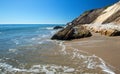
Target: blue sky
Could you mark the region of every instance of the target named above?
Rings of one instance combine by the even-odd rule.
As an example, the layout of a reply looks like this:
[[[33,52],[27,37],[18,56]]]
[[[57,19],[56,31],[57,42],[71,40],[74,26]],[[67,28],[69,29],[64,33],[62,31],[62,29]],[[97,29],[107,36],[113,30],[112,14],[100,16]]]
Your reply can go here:
[[[73,20],[74,18],[79,16],[82,13],[87,10],[93,9],[96,8],[101,8],[101,7],[109,5],[114,3],[118,1],[119,0],[0,0],[0,24],[64,24],[68,22]]]

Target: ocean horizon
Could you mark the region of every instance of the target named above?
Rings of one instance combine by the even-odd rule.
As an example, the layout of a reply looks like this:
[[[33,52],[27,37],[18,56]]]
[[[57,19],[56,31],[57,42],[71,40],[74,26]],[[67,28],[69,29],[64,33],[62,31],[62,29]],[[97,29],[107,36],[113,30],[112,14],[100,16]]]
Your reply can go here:
[[[54,51],[52,51],[60,48],[58,44],[56,44],[56,42],[51,40],[52,35],[59,30],[57,30],[52,29],[56,26],[66,26],[63,24],[3,24],[5,25],[0,25],[0,73],[10,74],[12,73],[16,73],[16,71],[21,72],[26,72],[31,71],[29,72],[37,73],[36,69],[32,69],[31,68],[34,68],[32,67],[36,65],[40,66],[39,65],[43,66],[42,68],[46,66],[46,64],[48,64],[50,63],[49,60],[47,59],[50,59],[49,55],[50,52],[54,54]],[[39,71],[40,73],[42,72],[40,71]],[[52,58],[51,59],[55,59],[53,58]],[[48,62],[49,62],[49,63],[45,63]],[[30,69],[31,69],[32,70],[28,70]],[[41,56],[42,55],[44,56]]]
[[[59,0],[0,0],[0,74],[119,74],[120,72],[120,64],[119,66],[120,60],[120,24],[120,1],[118,0],[96,0]]]

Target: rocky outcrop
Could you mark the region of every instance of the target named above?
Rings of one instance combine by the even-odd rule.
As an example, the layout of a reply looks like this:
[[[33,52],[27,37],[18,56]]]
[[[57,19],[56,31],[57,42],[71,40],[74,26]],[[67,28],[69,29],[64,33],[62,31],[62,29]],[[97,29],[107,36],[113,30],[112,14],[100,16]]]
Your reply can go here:
[[[102,35],[113,36],[119,36],[119,32],[120,30],[117,29],[120,28],[118,25],[118,27],[114,27],[115,26],[116,26],[115,24],[120,25],[120,2],[118,2],[114,4],[113,5],[102,8],[90,10],[85,12],[79,16],[79,17],[75,19],[71,22],[67,23],[67,27],[61,30],[52,37],[52,39],[64,40],[68,40],[78,38],[82,38],[91,36],[91,34],[88,30],[92,31],[96,33],[101,33]],[[92,24],[97,24],[95,25],[92,26],[94,27],[87,26],[91,28],[87,28],[87,29],[79,27],[80,28],[76,28],[77,26],[81,26],[85,25],[86,24],[88,25],[89,24],[93,25]],[[105,25],[109,23],[113,23],[114,24],[113,26],[114,28],[111,28],[111,26],[112,25],[102,26],[104,28],[102,29],[101,30],[101,26],[97,26],[98,23],[99,24],[101,25],[105,24]],[[109,26],[110,28],[108,28]]]
[[[105,11],[105,8],[101,8],[99,9],[95,9],[88,11],[85,12],[77,18],[75,19],[71,22],[73,26],[74,24],[76,27],[76,25],[89,24],[93,22],[102,12],[104,9]]]
[[[60,26],[56,26],[52,29],[61,29],[65,27]]]
[[[120,36],[120,25],[115,25],[112,23],[108,23],[110,24],[101,24],[103,25],[99,24],[88,24],[84,25],[87,29],[91,31],[96,33],[100,33],[101,35],[112,36]]]
[[[120,10],[118,11],[112,15],[107,19],[102,23],[104,24],[114,22],[116,24],[120,24]]]
[[[120,17],[120,12],[119,14],[120,10],[120,2],[119,2],[117,3],[116,3],[108,7],[104,10],[103,9],[102,14],[95,19],[94,23],[105,24],[105,23],[109,23],[113,22],[114,23],[116,19]]]
[[[64,40],[68,40],[81,38],[88,37],[92,36],[92,35],[88,30],[81,26],[79,27],[74,27],[71,25],[72,26],[67,26],[65,29],[61,30],[54,35],[51,39]]]
[[[93,24],[97,23],[102,24],[111,23],[120,24],[120,2],[118,2],[114,4],[109,6],[97,9],[90,10],[85,12],[79,16],[79,17],[75,19],[70,23],[73,23],[71,24],[75,26],[78,25],[89,24]]]
[[[107,30],[104,30],[100,31],[101,35],[112,36],[120,36],[120,31],[111,29]]]

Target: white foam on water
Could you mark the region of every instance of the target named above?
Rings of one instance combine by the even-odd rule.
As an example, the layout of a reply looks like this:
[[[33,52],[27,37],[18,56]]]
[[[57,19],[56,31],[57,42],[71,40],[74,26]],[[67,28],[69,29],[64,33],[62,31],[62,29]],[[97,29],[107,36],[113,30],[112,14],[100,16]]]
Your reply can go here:
[[[31,40],[36,40],[36,38],[31,38]]]
[[[52,30],[54,28],[52,27],[42,27],[44,28],[39,28],[39,30],[43,29]],[[39,32],[38,30],[37,32]]]
[[[39,41],[41,42],[38,42],[38,44],[43,44],[43,41]]]
[[[13,52],[13,53],[17,51],[17,49],[10,49],[7,51],[12,52]]]
[[[75,69],[73,68],[71,68],[64,66],[50,65],[34,65],[29,69],[22,69],[16,68],[8,64],[4,63],[0,63],[0,70],[2,71],[3,68],[4,72],[2,73],[10,72],[11,73],[22,72],[35,73],[41,73],[50,74],[63,73],[68,73],[66,72],[71,73],[75,71]]]
[[[54,28],[52,27],[46,27],[46,29],[51,30]]]
[[[110,69],[110,68],[106,66],[105,61],[99,57],[96,57],[100,59],[98,60],[100,60],[102,64],[98,66],[102,68],[104,72],[106,72],[110,74],[116,74],[111,70]]]
[[[43,35],[40,37],[44,38],[45,37],[49,37],[49,35]]]
[[[90,56],[89,54],[88,56],[88,52],[87,52],[73,48],[74,47],[71,47],[73,51],[72,52],[72,59],[77,58],[81,59],[79,60],[84,60],[84,62],[83,63],[87,65],[85,66],[89,69],[94,69],[101,68],[103,72],[107,73],[108,74],[115,74],[115,72],[111,70],[108,66],[109,65],[106,65],[105,61],[99,57],[95,55]],[[66,52],[66,45],[62,44],[64,43],[62,42],[61,41],[59,45],[62,47],[61,51],[64,51],[62,52],[66,54],[70,52]],[[112,68],[113,68],[113,67],[112,66]]]
[[[55,34],[56,32],[56,30],[54,30],[50,32],[52,33],[50,34]]]
[[[20,42],[16,39],[12,39],[12,40],[17,46],[19,43]]]
[[[102,71],[103,71],[109,74],[115,74],[106,64],[104,60],[97,56],[93,55],[91,56],[83,55],[78,52],[79,50],[78,49],[74,49],[73,55],[74,53],[73,58],[77,57],[81,59],[81,58],[85,60],[87,60],[83,63],[87,64],[87,68],[90,69],[96,69],[98,67],[102,69]],[[96,62],[96,60],[97,60],[97,61]]]
[[[65,41],[61,41],[59,44],[59,46],[63,47],[62,48],[61,51],[62,51],[64,55],[68,52],[66,52],[66,46],[62,43]]]

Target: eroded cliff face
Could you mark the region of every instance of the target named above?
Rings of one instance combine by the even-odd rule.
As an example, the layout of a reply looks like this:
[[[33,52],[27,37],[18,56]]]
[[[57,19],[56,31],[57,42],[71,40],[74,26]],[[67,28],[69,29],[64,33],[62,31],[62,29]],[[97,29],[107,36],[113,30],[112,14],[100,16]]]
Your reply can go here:
[[[119,2],[115,4],[114,4],[111,6],[110,6],[101,12],[103,13],[99,14],[101,15],[97,17],[94,21],[94,23],[104,24],[107,23],[120,23],[118,20],[120,20],[120,2]]]
[[[78,26],[80,27],[85,25],[85,28],[88,24],[89,26],[87,27],[89,27],[93,30],[95,29],[95,31],[100,30],[100,28],[101,26],[96,26],[97,24],[101,25],[105,24],[104,25],[108,24],[108,25],[104,27],[108,27],[104,29],[106,33],[108,32],[107,29],[111,32],[112,35],[115,35],[112,33],[117,32],[117,34],[118,36],[120,32],[118,29],[112,29],[112,32],[111,29],[109,26],[109,23],[115,24],[112,26],[116,25],[120,25],[120,2],[118,2],[110,6],[102,8],[90,10],[91,11],[87,11],[82,14],[77,18],[75,19],[71,22],[67,24],[67,27],[61,30],[52,37],[52,39],[57,39],[62,40],[60,39],[67,40],[69,39],[67,38],[72,39],[70,38],[72,33],[72,35],[74,35],[75,27],[79,27]],[[82,34],[84,33],[80,32],[80,30],[77,30],[81,33],[81,37],[78,36],[77,38],[89,37],[93,35],[89,35],[92,33],[90,33],[86,30],[88,29],[82,28],[83,29],[79,28],[77,29],[81,29],[82,32],[84,29],[85,33],[84,34],[88,35],[89,36],[82,36]],[[101,32],[103,33],[103,31],[98,31]],[[120,26],[116,27],[117,28]],[[76,37],[71,37],[74,38]],[[101,30],[103,30],[102,28]],[[111,36],[110,34],[109,36]],[[96,28],[97,27],[97,30]]]
[[[74,25],[77,26],[75,25],[85,24],[89,24],[93,22],[97,17],[101,15],[102,11],[106,9],[105,8],[101,8],[99,9],[95,9],[88,11],[85,12],[77,18],[75,19],[71,22],[73,26]]]
[[[120,2],[119,2],[117,3],[116,3],[110,6],[102,8],[96,9],[95,9],[88,11],[85,12],[77,18],[75,19],[71,22],[73,26],[74,25],[79,25],[83,24],[81,25],[86,24],[92,24],[97,23],[102,24],[111,23],[120,24]]]

